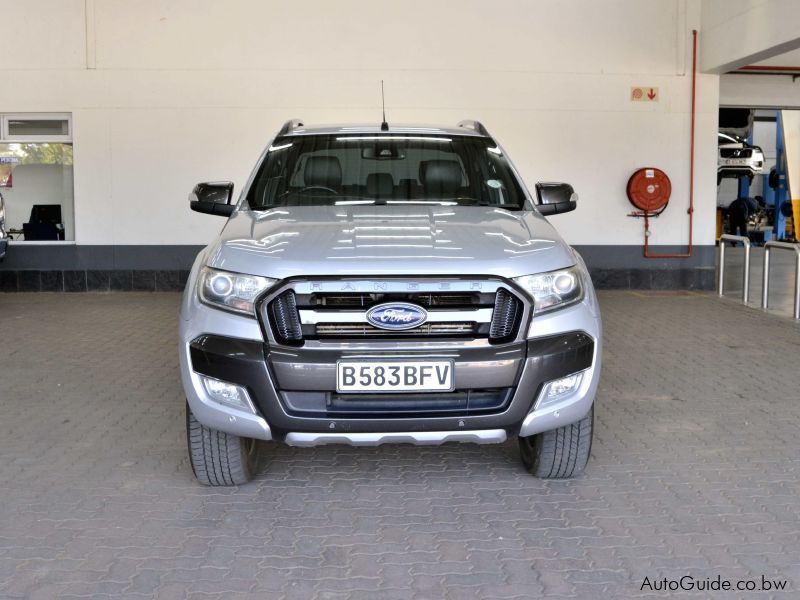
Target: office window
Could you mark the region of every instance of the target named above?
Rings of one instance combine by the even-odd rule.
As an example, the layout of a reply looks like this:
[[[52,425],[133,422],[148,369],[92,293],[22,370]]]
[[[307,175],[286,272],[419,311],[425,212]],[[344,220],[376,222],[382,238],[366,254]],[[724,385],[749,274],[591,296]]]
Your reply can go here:
[[[0,116],[0,193],[4,198],[6,209],[6,228],[14,242],[53,242],[74,240],[73,179],[73,148],[71,138],[71,120],[69,115],[14,114]]]
[[[54,141],[71,141],[71,122],[69,115],[57,114],[7,114],[2,116],[2,139],[6,141],[37,141],[41,140]]]

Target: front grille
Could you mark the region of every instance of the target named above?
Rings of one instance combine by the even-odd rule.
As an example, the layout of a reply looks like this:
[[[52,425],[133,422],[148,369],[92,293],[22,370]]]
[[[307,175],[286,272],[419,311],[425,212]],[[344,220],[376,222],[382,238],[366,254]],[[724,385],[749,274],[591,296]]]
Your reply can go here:
[[[299,416],[325,418],[391,418],[436,416],[466,416],[478,414],[487,414],[503,410],[507,405],[512,394],[512,388],[487,388],[462,390],[440,393],[368,394],[342,394],[335,392],[299,392],[287,391],[281,392],[281,398],[289,413]]]
[[[476,330],[476,324],[471,322],[448,322],[446,323],[427,323],[415,328],[406,330],[382,330],[369,324],[357,323],[320,323],[315,326],[314,335],[321,338],[330,337],[405,337],[447,335],[460,335],[473,334]]]
[[[417,281],[379,280],[361,281],[346,279],[341,281],[329,280],[300,280],[286,284],[287,289],[262,306],[259,313],[279,344],[302,345],[305,340],[392,339],[423,339],[431,337],[461,339],[485,338],[492,343],[504,343],[514,339],[519,329],[524,309],[524,303],[498,280],[445,280],[421,279]],[[367,320],[367,312],[375,306],[393,302],[414,304],[428,310],[428,321],[417,327],[405,330],[387,330],[376,327]]]
[[[748,148],[719,148],[721,158],[750,158],[752,155],[752,149]]]

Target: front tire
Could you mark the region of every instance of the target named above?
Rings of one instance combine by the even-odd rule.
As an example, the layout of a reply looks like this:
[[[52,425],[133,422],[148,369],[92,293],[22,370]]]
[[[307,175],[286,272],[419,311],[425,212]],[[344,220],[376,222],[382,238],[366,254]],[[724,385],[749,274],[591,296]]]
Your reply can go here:
[[[208,486],[228,486],[241,485],[248,482],[256,472],[257,456],[257,445],[256,440],[233,435],[210,428],[202,424],[196,419],[187,402],[186,407],[186,430],[189,456],[193,471],[198,481]]]
[[[570,478],[581,474],[588,461],[591,450],[593,434],[594,405],[589,413],[578,422],[532,436],[519,438],[520,452],[523,464],[528,472],[538,477],[548,479],[559,479]]]

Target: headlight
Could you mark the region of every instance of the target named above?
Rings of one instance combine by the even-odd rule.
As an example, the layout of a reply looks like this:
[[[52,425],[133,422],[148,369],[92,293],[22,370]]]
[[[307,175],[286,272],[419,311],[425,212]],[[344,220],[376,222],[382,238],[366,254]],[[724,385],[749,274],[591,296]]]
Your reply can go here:
[[[250,316],[255,316],[254,302],[257,297],[275,283],[276,279],[241,274],[223,271],[203,266],[200,273],[198,284],[199,299],[204,303],[215,307]]]
[[[580,301],[584,293],[580,268],[576,267],[534,275],[520,277],[513,279],[534,298],[534,314],[538,314],[567,306]]]

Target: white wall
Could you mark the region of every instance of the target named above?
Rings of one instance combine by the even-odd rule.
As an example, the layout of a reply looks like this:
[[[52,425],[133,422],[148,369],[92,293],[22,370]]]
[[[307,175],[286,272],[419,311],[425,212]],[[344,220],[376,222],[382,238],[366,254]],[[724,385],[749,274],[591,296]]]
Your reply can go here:
[[[800,111],[782,111],[781,115],[782,119],[784,142],[785,146],[788,181],[789,199],[800,201]]]
[[[0,0],[0,14],[13,32],[0,63],[0,111],[71,111],[74,119],[76,237],[81,244],[195,244],[208,242],[222,221],[187,211],[186,195],[197,180],[232,179],[240,189],[267,139],[287,118],[302,117],[307,123],[379,121],[379,80],[386,81],[387,115],[391,122],[454,123],[463,118],[480,118],[505,146],[530,186],[537,180],[567,180],[574,184],[582,199],[579,211],[553,219],[570,242],[577,244],[642,244],[642,222],[625,216],[632,209],[625,196],[626,180],[636,168],[656,165],[673,179],[673,199],[666,213],[653,224],[652,244],[687,243],[691,29],[699,29],[700,5],[698,0],[610,0],[588,1],[520,0],[484,1],[408,0],[398,4],[365,0],[306,1],[111,0]],[[713,244],[718,76],[697,75],[695,243]],[[631,85],[658,86],[661,98],[657,104],[629,102]]]

